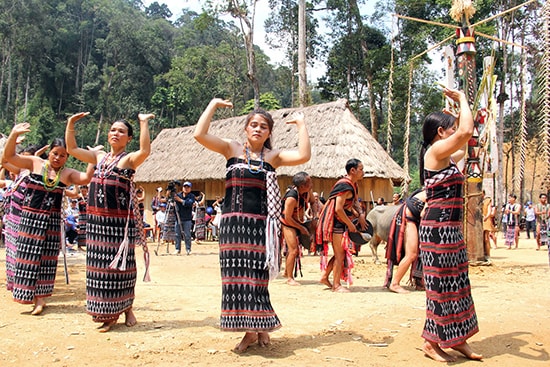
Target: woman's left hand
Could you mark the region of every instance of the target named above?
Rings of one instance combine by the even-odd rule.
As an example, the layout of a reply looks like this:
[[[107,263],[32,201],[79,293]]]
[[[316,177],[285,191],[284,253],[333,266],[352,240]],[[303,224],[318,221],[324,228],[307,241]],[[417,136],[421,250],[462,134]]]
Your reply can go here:
[[[154,119],[155,117],[155,115],[153,114],[140,114],[142,113],[138,114],[138,119],[141,121],[148,121],[150,119]]]
[[[84,117],[90,114],[90,112],[81,112],[74,114],[68,118],[68,123],[74,123]]]
[[[299,125],[304,123],[304,116],[303,112],[298,112],[300,113],[293,114],[293,115],[290,120],[285,121],[286,124],[294,124]]]

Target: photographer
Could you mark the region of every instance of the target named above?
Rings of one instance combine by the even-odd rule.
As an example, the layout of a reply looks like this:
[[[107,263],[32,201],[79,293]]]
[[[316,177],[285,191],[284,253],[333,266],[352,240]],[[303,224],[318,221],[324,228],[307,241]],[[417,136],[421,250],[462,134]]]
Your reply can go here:
[[[169,183],[166,189],[166,194],[164,199],[167,205],[166,210],[166,215],[162,233],[162,240],[169,242],[174,242],[176,238],[175,225],[176,227],[176,207],[174,197],[177,192],[181,186],[181,182],[176,180]]]
[[[196,200],[195,196],[191,191],[192,184],[187,180],[183,185],[182,191],[173,196],[176,206],[176,222],[175,231],[176,233],[175,254],[180,254],[181,250],[181,245],[182,233],[184,236],[187,256],[191,254],[191,232],[193,224],[192,219],[192,212]]]

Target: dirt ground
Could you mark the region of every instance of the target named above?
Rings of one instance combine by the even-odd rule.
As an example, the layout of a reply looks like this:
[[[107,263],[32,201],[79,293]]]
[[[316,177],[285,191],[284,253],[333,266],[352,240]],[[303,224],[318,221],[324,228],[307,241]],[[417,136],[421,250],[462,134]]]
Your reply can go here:
[[[270,286],[272,303],[284,327],[272,334],[272,345],[266,348],[254,345],[242,356],[231,351],[243,334],[219,332],[219,321],[221,284],[216,243],[193,245],[193,253],[189,256],[163,255],[167,249],[161,246],[158,257],[151,251],[151,283],[141,282],[144,261],[140,261],[134,308],[139,324],[129,329],[120,321],[110,332],[103,334],[96,330],[97,326],[85,312],[85,256],[83,252],[69,257],[70,284],[65,284],[62,263],[59,267],[55,290],[41,316],[30,316],[31,306],[17,304],[11,300],[11,294],[5,290],[5,250],[0,248],[0,306],[0,366],[308,366],[419,366],[442,365],[425,357],[419,348],[422,344],[421,334],[425,313],[425,294],[418,291],[403,295],[392,293],[381,287],[386,265],[375,265],[369,250],[365,247],[355,261],[354,276],[355,282],[348,294],[332,293],[316,282],[319,277],[318,257],[308,256],[303,257],[303,278],[298,278],[302,286],[289,287],[283,278],[276,279]],[[535,251],[535,240],[527,240],[522,232],[519,250],[507,250],[502,247],[492,252],[493,266],[470,267],[470,279],[481,331],[469,340],[473,348],[484,355],[483,363],[460,358],[451,365],[522,366],[548,366],[550,343],[550,294],[548,285],[550,273],[547,251]],[[384,250],[381,246],[377,252],[382,258]]]

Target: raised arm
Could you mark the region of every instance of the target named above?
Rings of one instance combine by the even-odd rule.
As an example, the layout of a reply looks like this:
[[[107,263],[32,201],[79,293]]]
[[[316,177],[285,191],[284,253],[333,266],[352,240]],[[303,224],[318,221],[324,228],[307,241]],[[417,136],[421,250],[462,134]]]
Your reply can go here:
[[[2,162],[5,162],[21,169],[27,169],[33,172],[34,157],[30,156],[24,156],[16,154],[16,147],[17,141],[19,136],[28,132],[30,132],[30,124],[25,122],[17,124],[13,127],[11,132],[6,142],[3,153]]]
[[[133,152],[128,155],[128,160],[130,167],[134,169],[143,163],[145,159],[149,156],[151,149],[150,136],[148,123],[150,119],[154,118],[156,116],[153,114],[139,114],[138,117],[140,125],[140,150]]]
[[[232,154],[231,145],[230,141],[213,135],[208,132],[212,118],[218,108],[233,108],[232,102],[218,98],[214,98],[210,102],[198,120],[194,133],[195,140],[206,148],[213,151],[224,155],[226,159],[231,158]]]
[[[310,160],[311,154],[311,148],[309,136],[305,122],[303,113],[298,113],[290,120],[286,121],[287,124],[295,124],[298,130],[298,150],[281,150],[278,155],[279,156],[272,161],[274,167],[285,166],[292,166],[302,164]]]
[[[95,164],[97,163],[97,156],[98,152],[93,150],[89,150],[78,147],[75,136],[75,122],[88,115],[89,115],[89,112],[79,112],[69,117],[67,123],[65,134],[65,139],[67,147],[67,152],[74,157],[79,160],[85,162]]]
[[[441,161],[451,156],[456,161],[464,156],[467,148],[467,144],[473,133],[474,123],[472,114],[466,97],[463,92],[458,90],[444,89],[444,94],[451,99],[457,102],[460,107],[460,113],[458,117],[458,126],[455,133],[450,136],[435,143],[430,150],[436,160]]]

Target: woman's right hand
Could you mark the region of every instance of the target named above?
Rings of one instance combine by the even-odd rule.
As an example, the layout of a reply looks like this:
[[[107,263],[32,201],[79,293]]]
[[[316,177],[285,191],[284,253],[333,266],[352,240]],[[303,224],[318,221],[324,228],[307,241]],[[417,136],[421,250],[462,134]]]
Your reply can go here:
[[[84,117],[90,114],[90,112],[80,112],[75,114],[74,114],[68,118],[68,123],[70,124],[74,123]]]
[[[460,90],[452,89],[445,88],[443,91],[444,94],[452,100],[458,102],[460,102],[462,100],[467,102],[466,96],[464,92]]]
[[[12,133],[16,136],[18,136],[22,134],[24,134],[31,131],[30,128],[30,124],[26,122],[21,123],[17,124],[12,128]]]
[[[213,98],[210,103],[215,107],[218,108],[233,108],[233,105],[231,101],[222,99],[220,98]]]

